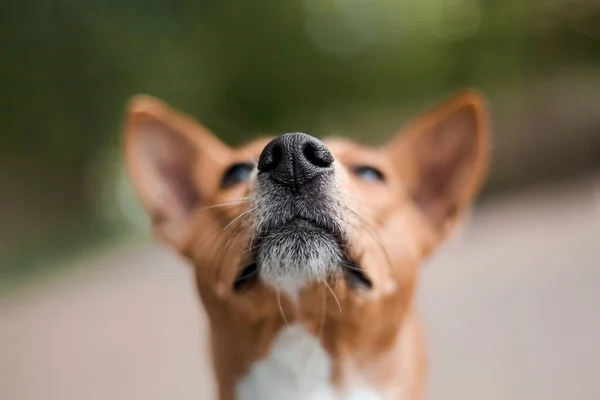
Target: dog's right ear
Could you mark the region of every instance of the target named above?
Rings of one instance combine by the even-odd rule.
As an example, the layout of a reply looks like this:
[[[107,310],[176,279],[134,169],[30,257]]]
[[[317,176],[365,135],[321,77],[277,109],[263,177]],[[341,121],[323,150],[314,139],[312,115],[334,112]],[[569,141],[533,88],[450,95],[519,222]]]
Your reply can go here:
[[[387,151],[402,176],[403,184],[413,202],[422,214],[438,240],[444,238],[453,228],[473,202],[482,185],[489,164],[489,130],[487,113],[483,97],[476,92],[469,91],[457,95],[423,113],[415,119],[387,144]]]
[[[210,187],[210,182],[204,182],[205,177],[212,174],[202,174],[201,171],[213,171],[222,161],[230,150],[204,127],[194,120],[173,110],[157,99],[147,96],[136,96],[130,102],[127,109],[125,128],[125,148],[126,168],[138,196],[150,215],[155,233],[161,238],[179,250],[183,247],[192,214],[203,202],[206,192]]]

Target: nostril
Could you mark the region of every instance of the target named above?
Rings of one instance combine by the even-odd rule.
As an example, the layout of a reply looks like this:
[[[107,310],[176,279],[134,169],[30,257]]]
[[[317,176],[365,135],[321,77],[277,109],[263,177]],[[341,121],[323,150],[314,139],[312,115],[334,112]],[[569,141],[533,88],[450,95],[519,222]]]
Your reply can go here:
[[[279,164],[282,158],[283,151],[281,145],[274,143],[270,148],[266,149],[264,153],[260,156],[258,168],[261,172],[269,172],[275,169]]]
[[[303,148],[303,154],[306,159],[312,164],[319,167],[325,168],[331,166],[334,160],[331,154],[328,149],[321,145],[317,145],[311,142],[306,142]]]
[[[330,172],[330,168],[334,160],[333,156],[322,142],[312,136],[301,133],[287,133],[274,139],[265,146],[259,158],[257,166],[259,173],[267,173],[269,179],[285,186],[297,189],[321,173]]]

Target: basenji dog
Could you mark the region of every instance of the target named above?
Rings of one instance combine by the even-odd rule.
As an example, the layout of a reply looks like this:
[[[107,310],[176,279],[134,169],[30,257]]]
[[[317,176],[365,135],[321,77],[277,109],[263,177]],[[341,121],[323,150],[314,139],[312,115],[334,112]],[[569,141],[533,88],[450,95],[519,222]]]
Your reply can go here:
[[[305,133],[286,133],[278,137],[256,140],[240,148],[229,148],[200,123],[150,96],[135,96],[128,105],[124,132],[126,165],[134,187],[151,218],[155,234],[193,265],[199,295],[207,313],[212,359],[220,400],[412,400],[424,398],[427,364],[424,337],[413,299],[422,262],[448,237],[471,206],[484,180],[488,163],[488,117],[482,96],[469,91],[457,95],[417,116],[380,148],[370,148],[345,139],[320,140]]]

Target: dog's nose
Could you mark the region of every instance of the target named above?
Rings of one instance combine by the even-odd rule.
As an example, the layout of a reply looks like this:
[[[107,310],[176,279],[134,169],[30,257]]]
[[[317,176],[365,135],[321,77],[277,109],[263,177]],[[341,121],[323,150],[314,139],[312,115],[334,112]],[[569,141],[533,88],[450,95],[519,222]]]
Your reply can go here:
[[[280,183],[293,188],[298,188],[314,178],[318,175],[332,170],[331,166],[334,160],[333,156],[324,144],[319,140],[309,135],[302,133],[287,133],[271,141],[264,149],[259,159],[258,168],[259,172],[269,173],[274,180]]]

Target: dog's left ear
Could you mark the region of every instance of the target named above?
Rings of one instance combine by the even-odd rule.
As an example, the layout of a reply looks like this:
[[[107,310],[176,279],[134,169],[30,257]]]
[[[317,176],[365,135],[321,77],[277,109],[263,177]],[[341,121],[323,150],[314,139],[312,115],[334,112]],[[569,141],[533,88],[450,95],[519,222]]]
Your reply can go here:
[[[488,120],[483,98],[479,94],[472,92],[465,92],[420,115],[388,143],[386,150],[393,163],[397,166],[402,180],[412,200],[433,229],[435,236],[439,239],[446,235],[466,209],[472,204],[482,185],[489,162],[489,135]]]
[[[142,95],[132,99],[128,106],[125,127],[125,150],[126,166],[136,192],[151,217],[155,234],[178,250],[182,250],[185,242],[192,216],[203,204],[214,186],[215,175],[230,149],[203,126],[192,118],[176,111],[157,99]]]

